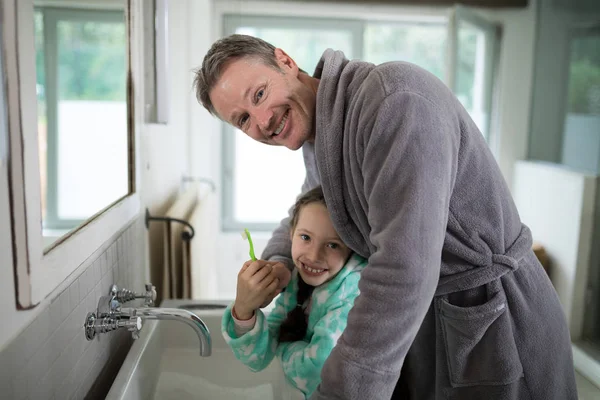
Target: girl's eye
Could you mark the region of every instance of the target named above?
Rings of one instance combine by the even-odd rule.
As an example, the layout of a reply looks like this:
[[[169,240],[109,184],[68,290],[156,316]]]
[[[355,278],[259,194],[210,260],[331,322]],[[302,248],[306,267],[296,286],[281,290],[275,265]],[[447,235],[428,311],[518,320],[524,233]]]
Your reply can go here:
[[[303,241],[307,241],[311,239],[310,238],[309,236],[305,234],[301,234],[300,237]]]
[[[239,126],[242,127],[244,126],[248,119],[248,115],[246,114],[240,118],[239,122]]]
[[[256,100],[257,102],[262,98],[264,94],[264,90],[262,89],[258,91],[256,95]]]
[[[336,249],[340,246],[336,243],[330,243],[329,242],[328,247],[332,249]]]

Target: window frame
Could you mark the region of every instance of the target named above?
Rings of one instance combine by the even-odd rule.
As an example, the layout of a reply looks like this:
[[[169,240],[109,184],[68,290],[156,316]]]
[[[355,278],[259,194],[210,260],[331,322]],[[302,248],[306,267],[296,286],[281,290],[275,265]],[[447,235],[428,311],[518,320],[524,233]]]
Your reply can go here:
[[[118,232],[130,224],[140,213],[140,197],[136,189],[140,180],[136,142],[136,124],[143,119],[139,109],[134,108],[133,104],[141,104],[140,93],[133,91],[133,81],[140,77],[140,65],[133,62],[133,55],[142,54],[141,43],[137,44],[133,37],[138,34],[140,25],[137,19],[142,7],[141,0],[125,0],[125,18],[128,35],[128,93],[127,97],[129,146],[129,194],[118,200],[88,219],[80,226],[55,242],[51,248],[45,250],[43,240],[37,128],[37,100],[35,72],[34,21],[34,6],[32,0],[1,0],[3,11],[3,43],[5,57],[4,66],[6,71],[9,137],[9,184],[11,199],[11,229],[13,241],[13,256],[15,275],[16,309],[29,309],[34,307],[66,281],[77,278],[75,272],[90,255]]]
[[[291,5],[279,2],[273,2],[249,5],[242,2],[225,0],[215,5],[213,16],[216,22],[214,32],[216,38],[235,32],[235,26],[232,16],[243,17],[245,24],[247,20],[259,22],[269,19],[269,23],[275,22],[278,27],[304,26],[296,21],[301,18],[312,19],[311,24],[329,21],[325,26],[329,27],[334,19],[336,26],[339,21],[351,26],[356,25],[362,28],[353,28],[355,32],[362,32],[360,39],[361,46],[357,49],[355,43],[356,58],[361,58],[364,45],[364,27],[370,23],[425,23],[446,22],[448,31],[446,73],[446,82],[452,90],[450,77],[456,75],[456,54],[449,56],[452,51],[457,52],[456,32],[459,20],[464,20],[483,29],[493,29],[495,33],[492,67],[489,77],[492,81],[486,94],[491,110],[488,120],[488,129],[486,139],[494,154],[497,141],[497,120],[499,111],[497,107],[497,88],[499,80],[498,69],[501,39],[499,25],[464,7],[432,7],[339,5],[334,10],[326,4],[310,4],[299,11]],[[233,195],[234,191],[233,172],[235,168],[235,130],[224,122],[220,122],[222,135],[221,136],[222,171],[221,178],[222,189],[221,228],[223,232],[238,231],[244,227],[257,231],[267,232],[276,228],[278,223],[244,223],[235,219],[233,205]]]
[[[485,71],[483,100],[485,104],[489,106],[490,113],[486,121],[486,127],[482,133],[486,141],[489,144],[495,143],[494,137],[496,130],[494,129],[496,112],[494,112],[496,103],[495,88],[499,79],[498,75],[500,52],[501,34],[501,30],[499,25],[480,16],[476,13],[462,6],[459,5],[454,8],[449,21],[448,37],[449,39],[448,54],[447,83],[449,87],[454,93],[456,92],[458,68],[458,55],[461,49],[459,44],[458,35],[461,22],[467,23],[485,32],[486,36],[486,48],[491,49],[485,56]]]

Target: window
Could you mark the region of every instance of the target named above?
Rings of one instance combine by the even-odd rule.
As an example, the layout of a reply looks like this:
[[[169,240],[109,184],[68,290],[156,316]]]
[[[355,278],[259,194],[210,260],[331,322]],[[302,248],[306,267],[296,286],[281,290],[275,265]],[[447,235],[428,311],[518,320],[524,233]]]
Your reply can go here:
[[[596,174],[600,174],[600,28],[587,30],[580,30],[573,32],[570,45],[567,100],[563,129],[562,162],[569,166]]]
[[[588,172],[593,175],[600,176],[600,27],[596,28],[577,30],[571,35],[566,110],[564,119],[562,157],[563,163],[577,169]],[[596,359],[600,362],[600,247],[593,245],[588,276],[586,306],[584,314],[582,334],[582,346],[595,355]],[[597,187],[596,196],[595,224],[592,239],[592,243],[600,243],[600,187]]]
[[[259,37],[286,51],[304,71],[311,74],[325,49],[330,48],[343,51],[348,59],[357,58],[377,64],[394,60],[411,62],[421,66],[449,84],[470,113],[484,135],[488,138],[491,110],[491,95],[495,49],[498,39],[495,27],[471,16],[457,15],[457,23],[453,25],[445,14],[434,16],[399,16],[398,20],[373,21],[369,20],[316,17],[286,17],[247,15],[236,13],[223,13],[223,34],[241,33]],[[241,132],[223,122],[223,231],[239,231],[243,226],[258,231],[272,230],[287,213],[299,192],[304,178],[304,165],[301,151],[291,152],[287,149],[271,147],[256,143]],[[451,46],[457,53],[456,64],[448,62],[447,49],[449,40],[456,42]],[[268,200],[241,195],[245,193],[252,193],[255,188],[269,195]],[[447,34],[453,26],[459,27],[457,36]],[[450,81],[447,76],[457,76]]]
[[[138,57],[142,54],[137,40],[130,40],[133,31],[127,21],[135,21],[132,26],[138,26],[139,13],[131,14],[130,2],[104,2],[93,9],[88,2],[75,10],[76,2],[68,2],[68,9],[55,6],[34,10],[33,0],[3,3],[3,41],[8,123],[9,127],[9,184],[11,200],[11,227],[17,303],[20,309],[27,309],[35,306],[66,280],[76,276],[75,271],[93,252],[139,215],[140,205],[139,195],[135,191],[137,175],[132,121],[139,121],[141,115],[132,112],[132,84],[128,84],[127,79],[139,79],[141,74],[129,64],[132,54]],[[95,185],[104,183],[104,174],[113,178],[118,191],[105,190],[115,196],[109,200],[94,190]],[[55,192],[61,195],[44,201],[45,212],[42,217],[42,191],[45,186],[47,193]],[[47,231],[47,223],[55,223],[59,231],[55,237]],[[119,179],[111,175],[113,166],[121,168]],[[79,178],[76,185],[66,178]],[[64,200],[64,192],[74,197]],[[97,196],[90,199],[89,190]],[[49,218],[53,212],[58,218]],[[64,183],[70,183],[65,191]],[[96,206],[93,211],[86,207]],[[120,134],[116,140],[113,133]]]
[[[457,28],[452,32],[455,36],[453,42],[455,48],[453,54],[457,55],[454,61],[454,76],[449,79],[449,84],[480,130],[484,137],[489,138],[490,125],[492,106],[492,90],[498,47],[498,32],[496,26],[480,18],[459,6],[454,16],[454,24]]]
[[[41,7],[34,12],[38,109],[38,130],[42,217],[48,245],[92,216],[129,192],[126,84],[126,31],[123,11],[98,10],[80,10],[67,8]]]

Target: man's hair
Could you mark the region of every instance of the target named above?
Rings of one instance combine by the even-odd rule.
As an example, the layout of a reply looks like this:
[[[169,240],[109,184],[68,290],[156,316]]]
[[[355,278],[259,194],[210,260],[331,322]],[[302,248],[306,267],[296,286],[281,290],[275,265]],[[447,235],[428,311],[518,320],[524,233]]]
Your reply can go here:
[[[202,66],[195,71],[195,76],[193,84],[198,101],[214,116],[219,117],[210,99],[209,94],[220,77],[225,67],[229,62],[245,57],[253,58],[260,61],[266,65],[274,68],[280,70],[274,53],[275,47],[269,43],[261,39],[252,36],[236,34],[232,34],[215,42],[211,47],[203,59]]]

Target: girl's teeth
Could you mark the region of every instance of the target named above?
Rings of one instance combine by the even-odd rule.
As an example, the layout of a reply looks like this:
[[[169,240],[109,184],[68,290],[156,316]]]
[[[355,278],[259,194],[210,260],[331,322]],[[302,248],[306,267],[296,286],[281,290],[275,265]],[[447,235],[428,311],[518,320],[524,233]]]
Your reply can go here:
[[[324,271],[323,269],[315,269],[305,266],[304,265],[304,269],[306,269],[308,271],[312,273],[320,273]]]

